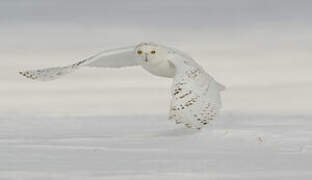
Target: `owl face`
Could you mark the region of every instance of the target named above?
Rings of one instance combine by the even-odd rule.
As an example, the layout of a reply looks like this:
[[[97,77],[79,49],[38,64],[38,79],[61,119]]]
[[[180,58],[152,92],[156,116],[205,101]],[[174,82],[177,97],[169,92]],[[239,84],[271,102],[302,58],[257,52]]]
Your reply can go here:
[[[155,66],[163,62],[166,52],[164,48],[160,47],[160,46],[153,43],[140,43],[136,48],[135,52],[139,63],[145,66]]]

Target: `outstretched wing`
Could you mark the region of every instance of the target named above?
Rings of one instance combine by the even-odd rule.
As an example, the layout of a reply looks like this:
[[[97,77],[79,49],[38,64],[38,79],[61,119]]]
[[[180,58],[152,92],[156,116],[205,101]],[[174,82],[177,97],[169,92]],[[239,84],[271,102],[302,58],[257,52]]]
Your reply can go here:
[[[20,72],[20,74],[28,78],[30,78],[36,80],[46,81],[56,79],[76,70],[80,68],[81,67],[102,67],[115,68],[138,65],[136,64],[135,58],[134,47],[128,47],[124,48],[115,49],[104,51],[95,55],[85,59],[77,63],[67,66],[59,67],[55,67],[43,69],[26,71],[24,72]]]
[[[215,119],[221,107],[220,91],[224,90],[224,86],[218,83],[197,64],[193,60],[184,58],[180,56],[174,56],[168,60],[173,63],[176,68],[176,72],[171,89],[172,98],[170,107],[169,118],[175,120],[177,124],[183,123],[186,126],[190,128],[196,128],[200,129],[204,125]]]

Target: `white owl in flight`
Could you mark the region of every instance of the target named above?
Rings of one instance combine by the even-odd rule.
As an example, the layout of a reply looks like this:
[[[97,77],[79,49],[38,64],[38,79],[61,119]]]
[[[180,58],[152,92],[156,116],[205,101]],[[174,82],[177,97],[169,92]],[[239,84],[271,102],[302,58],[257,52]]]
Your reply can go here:
[[[148,42],[150,43],[141,43],[135,46],[104,51],[72,65],[61,67],[57,67],[20,72],[21,75],[35,80],[48,81],[61,77],[82,67],[103,67],[116,68],[139,65],[154,75],[173,79],[171,90],[172,97],[170,106],[169,119],[173,119],[178,124],[183,123],[186,127],[199,129],[210,122],[215,119],[221,107],[220,91],[225,90],[224,86],[217,82],[199,65],[190,57],[184,53],[178,50],[154,43]]]

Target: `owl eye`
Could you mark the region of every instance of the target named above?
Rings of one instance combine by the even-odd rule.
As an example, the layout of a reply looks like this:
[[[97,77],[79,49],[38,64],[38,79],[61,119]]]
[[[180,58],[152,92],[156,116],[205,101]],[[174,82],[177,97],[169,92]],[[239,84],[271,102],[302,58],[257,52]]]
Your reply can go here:
[[[149,53],[154,54],[157,52],[154,50],[153,50]]]
[[[142,52],[143,51],[139,50],[138,49],[137,54],[142,54]]]

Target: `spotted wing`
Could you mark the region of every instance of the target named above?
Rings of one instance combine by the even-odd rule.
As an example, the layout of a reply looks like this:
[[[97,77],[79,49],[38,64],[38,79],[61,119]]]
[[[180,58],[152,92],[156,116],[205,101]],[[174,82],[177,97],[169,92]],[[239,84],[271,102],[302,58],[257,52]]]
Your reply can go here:
[[[104,51],[95,55],[85,59],[77,63],[67,66],[59,67],[55,67],[43,69],[20,72],[20,74],[28,78],[36,80],[44,81],[53,80],[63,76],[76,70],[80,68],[81,67],[100,67],[115,68],[138,65],[137,64],[135,60],[134,47],[127,47],[125,48],[114,49],[110,50]]]
[[[175,58],[170,60],[176,67],[176,72],[171,89],[172,98],[170,107],[169,118],[175,120],[177,124],[181,123],[190,128],[196,128],[200,129],[204,125],[208,124],[210,121],[215,120],[219,111],[221,107],[220,91],[224,90],[224,86],[218,83],[208,74],[199,66],[195,63],[189,61],[191,60],[184,60],[179,58]]]

